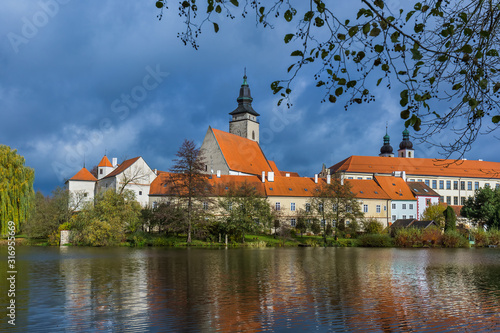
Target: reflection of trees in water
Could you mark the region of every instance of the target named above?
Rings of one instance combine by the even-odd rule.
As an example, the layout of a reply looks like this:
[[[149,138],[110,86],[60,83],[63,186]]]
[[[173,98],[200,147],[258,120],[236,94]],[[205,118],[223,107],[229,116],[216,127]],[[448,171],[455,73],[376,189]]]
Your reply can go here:
[[[497,262],[498,252],[485,250],[422,250],[337,248],[198,249],[69,248],[53,260],[32,262],[24,268],[30,272],[30,292],[25,303],[33,315],[41,295],[52,295],[48,304],[56,303],[62,314],[52,314],[51,320],[61,320],[61,327],[81,329],[136,328],[154,327],[169,331],[253,331],[285,328],[342,331],[410,331],[456,329],[483,330],[499,330],[500,290],[500,267]],[[58,260],[58,269],[52,269],[54,260]],[[46,311],[55,313],[49,304]],[[24,280],[20,275],[21,286]]]

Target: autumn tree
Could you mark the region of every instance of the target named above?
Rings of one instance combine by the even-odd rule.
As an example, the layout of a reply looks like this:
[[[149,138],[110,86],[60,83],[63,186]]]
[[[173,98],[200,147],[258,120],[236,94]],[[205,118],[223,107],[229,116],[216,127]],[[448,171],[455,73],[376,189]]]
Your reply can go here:
[[[18,154],[16,150],[12,150],[9,146],[0,145],[0,224],[1,230],[0,234],[4,235],[8,234],[7,225],[9,221],[13,221],[16,227],[16,231],[20,231],[21,224],[27,220],[33,203],[35,193],[33,188],[34,176],[34,170],[26,166],[24,157]]]
[[[383,0],[362,0],[345,12],[339,11],[336,3],[319,0],[299,1],[201,0],[179,1],[179,5],[167,5],[167,0],[157,0],[160,20],[164,10],[172,10],[185,19],[185,29],[177,35],[183,43],[198,48],[197,40],[206,24],[217,33],[226,17],[233,19],[240,15],[244,18],[252,17],[259,24],[271,28],[280,23],[290,29],[283,37],[282,43],[293,45],[287,77],[271,84],[272,91],[281,96],[278,104],[286,101],[289,107],[295,78],[307,67],[307,73],[313,73],[316,86],[324,89],[323,101],[332,103],[343,102],[346,109],[353,104],[369,103],[378,97],[376,87],[395,88],[399,96],[401,118],[406,120],[405,125],[413,127],[421,140],[441,147],[447,156],[457,151],[464,155],[480,133],[487,133],[498,129],[500,118],[498,109],[500,98],[499,55],[498,51],[500,16],[499,1],[474,1],[410,0],[403,3]],[[449,143],[433,142],[433,135],[448,129]]]
[[[420,219],[425,221],[429,221],[433,220],[442,230],[445,226],[445,218],[444,211],[446,210],[447,206],[446,204],[442,203],[435,203],[437,204],[432,204],[427,206],[421,216]]]
[[[474,224],[477,224],[497,229],[500,228],[500,188],[492,189],[489,186],[475,191],[475,195],[467,199],[460,213],[463,216],[472,220]]]
[[[235,184],[228,186],[228,191],[226,195],[219,198],[219,206],[223,214],[224,226],[227,233],[236,235],[241,237],[243,244],[245,241],[245,235],[251,233],[266,231],[270,226],[273,219],[273,215],[269,203],[265,197],[258,192],[254,184],[244,182],[241,184]]]
[[[23,227],[23,231],[31,238],[46,238],[57,230],[60,225],[70,221],[73,211],[69,203],[69,190],[58,187],[51,193],[53,195],[45,196],[40,192],[36,192],[34,203],[29,217],[26,223]]]
[[[193,141],[185,140],[176,155],[177,159],[174,160],[175,164],[170,170],[172,172],[170,178],[171,187],[176,196],[182,200],[185,205],[187,216],[186,220],[187,226],[187,243],[191,243],[192,239],[193,224],[197,216],[203,215],[202,209],[203,202],[207,200],[207,196],[209,193],[209,185],[206,175],[204,174],[205,166],[204,160],[199,148],[198,149]]]
[[[330,222],[335,223],[336,230],[343,232],[346,230],[346,221],[354,222],[363,216],[360,205],[351,189],[349,182],[342,183],[341,179],[332,179],[331,184],[323,183],[318,186],[313,197],[309,198],[309,203],[311,206],[311,211],[322,220],[324,238],[326,243],[327,226]],[[338,233],[336,231],[336,238]]]

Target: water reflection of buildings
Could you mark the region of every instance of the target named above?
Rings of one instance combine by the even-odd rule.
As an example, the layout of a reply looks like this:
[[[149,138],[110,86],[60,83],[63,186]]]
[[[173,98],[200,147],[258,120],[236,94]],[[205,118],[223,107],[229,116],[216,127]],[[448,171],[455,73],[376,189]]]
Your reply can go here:
[[[66,310],[69,327],[79,329],[119,329],[123,327],[164,331],[253,331],[310,328],[333,331],[441,331],[446,329],[461,330],[468,326],[478,329],[499,329],[499,298],[492,297],[488,290],[481,290],[481,273],[472,265],[448,264],[438,253],[424,250],[414,251],[378,249],[335,249],[313,248],[300,251],[296,249],[266,249],[203,250],[197,249],[146,249],[135,251],[128,249],[96,251],[105,257],[90,260],[73,249],[68,257],[61,261],[61,273],[66,289]],[[466,261],[467,257],[457,257],[458,263]],[[457,256],[468,252],[457,252]]]

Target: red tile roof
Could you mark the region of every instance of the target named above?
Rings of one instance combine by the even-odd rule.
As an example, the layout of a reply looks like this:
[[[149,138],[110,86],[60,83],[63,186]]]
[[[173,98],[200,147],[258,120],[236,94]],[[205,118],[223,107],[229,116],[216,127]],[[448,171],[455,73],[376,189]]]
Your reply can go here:
[[[376,176],[375,180],[380,186],[388,195],[392,200],[416,200],[410,189],[406,183],[403,179],[399,177],[385,176]]]
[[[76,174],[71,178],[68,180],[79,181],[97,181],[97,179],[84,167]]]
[[[351,190],[357,198],[362,199],[380,199],[387,200],[391,197],[385,192],[383,188],[379,186],[375,180],[359,180],[349,179],[344,182],[351,184]]]
[[[222,131],[216,129],[212,129],[214,135],[230,170],[255,175],[261,175],[262,171],[268,172],[273,170],[257,142],[232,134]]]
[[[98,165],[98,167],[112,167],[112,163],[109,160],[106,155],[102,158],[102,159]]]
[[[137,161],[140,157],[135,157],[137,158],[130,159],[125,161],[118,166],[118,167],[105,177],[104,178],[114,177],[115,176],[121,173],[131,166],[131,165]]]
[[[377,157],[373,156],[351,156],[331,167],[332,173],[339,171],[366,173],[378,173],[391,174],[395,171],[405,171],[407,175],[424,176],[444,176],[478,178],[491,178],[500,179],[500,163],[496,162],[479,161],[471,160],[440,160],[420,158]]]

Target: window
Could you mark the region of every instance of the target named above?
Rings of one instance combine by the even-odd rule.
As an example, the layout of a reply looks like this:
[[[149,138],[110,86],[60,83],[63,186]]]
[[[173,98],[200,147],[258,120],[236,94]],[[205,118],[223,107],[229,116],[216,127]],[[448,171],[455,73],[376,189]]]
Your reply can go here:
[[[409,204],[409,209],[412,210],[413,210],[413,204]]]
[[[451,196],[447,196],[446,199],[446,203],[450,205],[451,205]]]
[[[84,197],[87,197],[88,195],[88,193],[86,191],[84,194]]]
[[[422,182],[422,179],[418,179],[418,182]]]
[[[396,219],[396,215],[392,215],[392,221],[395,221]]]
[[[346,205],[346,212],[351,213],[352,211],[352,209],[350,205]]]
[[[410,179],[410,182],[415,182],[415,179]]]
[[[229,202],[228,205],[228,210],[231,211],[232,211],[232,202]]]
[[[295,211],[295,203],[291,203],[290,211],[291,209],[291,211]]]
[[[381,211],[381,206],[380,205],[376,205],[376,213],[380,213]]]
[[[353,179],[353,177],[348,177],[348,179]]]
[[[452,181],[448,180],[446,182],[446,188],[447,190],[451,190],[451,182]]]
[[[460,188],[461,190],[465,190],[465,181],[461,181],[460,184]]]
[[[439,189],[444,189],[444,180],[439,180]]]
[[[208,210],[208,203],[207,202],[203,202],[203,208],[204,210]]]
[[[485,188],[489,188],[490,186],[490,184],[489,183],[485,183]]]
[[[366,213],[368,212],[368,206],[369,205],[365,204],[363,206],[363,212]]]
[[[437,189],[437,180],[432,180],[432,187],[433,189]]]
[[[466,198],[465,197],[461,197],[461,201],[460,199],[461,205],[462,205],[466,204],[465,203]]]
[[[321,227],[325,227],[325,219],[321,219]]]
[[[358,180],[362,180],[364,178],[360,177],[357,177]]]
[[[311,203],[306,203],[305,209],[306,207],[306,212],[310,212],[311,205],[309,204]]]
[[[333,204],[333,207],[332,208],[335,213],[337,210],[337,204]]]
[[[430,181],[429,180],[425,180],[425,184],[428,186],[430,186]]]
[[[103,169],[100,169],[99,172],[101,174],[103,174]]]
[[[500,188],[500,184],[498,182],[495,187],[497,189],[499,189]]]
[[[426,206],[430,206],[431,204],[431,199],[427,198],[426,201]]]
[[[387,206],[384,205],[384,211],[387,211]]]
[[[474,185],[474,189],[477,190],[479,189],[479,182],[475,182]]]
[[[138,195],[142,195],[142,191],[137,192],[140,194]]]
[[[336,220],[332,219],[332,227],[336,227]]]
[[[280,209],[280,202],[276,202],[275,207],[276,211],[279,211]]]
[[[158,203],[155,201],[154,200],[152,207],[154,209],[156,209],[158,207]]]
[[[472,182],[470,181],[468,181],[467,186],[467,190],[472,190]]]
[[[323,212],[323,205],[321,202],[318,207],[319,212]]]
[[[406,219],[406,215],[402,215],[402,219]]]
[[[413,215],[409,215],[409,218],[412,219],[414,218]]]
[[[454,195],[453,202],[454,205],[458,205],[458,198],[459,197],[455,196]]]
[[[291,220],[291,226],[295,228],[296,226],[296,220],[297,219],[293,218]]]
[[[402,209],[406,209],[406,204],[402,204]]]
[[[392,209],[396,209],[396,204],[394,203],[392,203]]]

